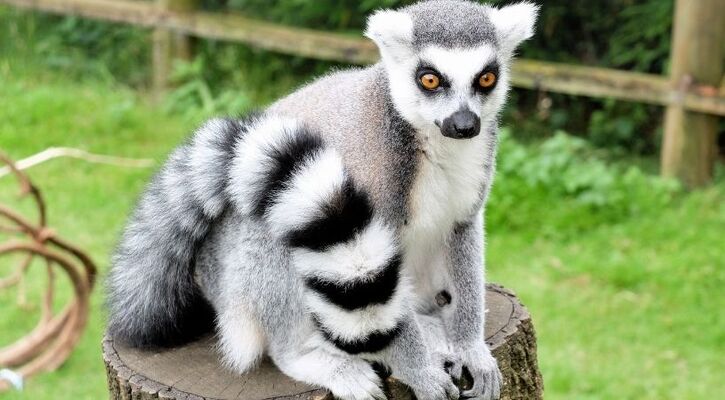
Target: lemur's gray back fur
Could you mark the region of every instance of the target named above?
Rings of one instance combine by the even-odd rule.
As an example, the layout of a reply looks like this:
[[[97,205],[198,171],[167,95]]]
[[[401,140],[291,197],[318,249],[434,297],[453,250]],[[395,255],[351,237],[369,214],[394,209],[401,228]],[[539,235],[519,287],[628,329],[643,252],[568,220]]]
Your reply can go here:
[[[403,221],[406,217],[406,205],[415,174],[420,150],[412,128],[396,111],[389,94],[387,78],[380,64],[366,69],[356,69],[333,73],[295,92],[269,107],[270,113],[304,120],[312,128],[317,131],[337,149],[345,160],[346,166],[359,185],[369,192],[381,215],[391,221]]]

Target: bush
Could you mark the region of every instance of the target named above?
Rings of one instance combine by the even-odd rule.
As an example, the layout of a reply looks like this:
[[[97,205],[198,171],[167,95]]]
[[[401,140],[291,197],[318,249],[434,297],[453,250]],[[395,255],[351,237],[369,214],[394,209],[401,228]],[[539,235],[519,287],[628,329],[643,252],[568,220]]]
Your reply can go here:
[[[486,219],[499,229],[515,229],[532,224],[532,220],[547,220],[543,234],[571,235],[602,223],[614,223],[634,216],[652,212],[669,204],[680,189],[676,182],[647,174],[640,167],[621,164],[608,165],[604,155],[585,140],[560,132],[534,145],[523,145],[512,137],[510,129],[504,128],[500,133],[496,183],[492,192]],[[557,216],[555,221],[550,220],[552,215]]]
[[[674,2],[670,0],[617,0],[594,2],[574,2],[563,0],[550,0],[543,4],[536,35],[524,45],[521,51],[528,58],[614,68],[659,74],[667,73]],[[542,137],[561,129],[588,137],[598,146],[623,148],[635,153],[654,154],[659,150],[660,140],[659,129],[662,118],[662,108],[640,104],[607,100],[600,100],[574,96],[550,94],[544,96],[551,105],[551,110],[541,110],[541,95],[528,91],[519,91],[511,104],[511,109],[518,111],[508,113],[507,120],[517,124],[526,124],[527,131]]]
[[[72,77],[80,79],[91,77],[121,82],[136,87],[144,86],[150,77],[150,38],[147,31],[130,26],[96,21],[73,17],[63,17],[39,13],[30,13],[9,8],[0,8],[0,52],[14,55],[10,60],[16,63],[27,62],[40,63],[47,68],[62,71]]]

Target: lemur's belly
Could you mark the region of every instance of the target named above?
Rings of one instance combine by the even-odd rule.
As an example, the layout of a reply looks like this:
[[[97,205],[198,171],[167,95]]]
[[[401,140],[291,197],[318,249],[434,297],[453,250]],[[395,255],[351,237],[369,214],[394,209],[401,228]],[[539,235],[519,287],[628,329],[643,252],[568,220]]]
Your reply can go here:
[[[421,161],[410,196],[408,221],[402,233],[402,238],[405,255],[405,267],[411,276],[419,302],[420,308],[425,309],[431,305],[437,293],[451,286],[446,260],[447,242],[456,224],[465,222],[474,214],[478,212],[476,208],[480,203],[485,178],[484,159],[486,153],[484,149],[485,142],[482,136],[467,140],[446,139],[441,136],[430,140]]]

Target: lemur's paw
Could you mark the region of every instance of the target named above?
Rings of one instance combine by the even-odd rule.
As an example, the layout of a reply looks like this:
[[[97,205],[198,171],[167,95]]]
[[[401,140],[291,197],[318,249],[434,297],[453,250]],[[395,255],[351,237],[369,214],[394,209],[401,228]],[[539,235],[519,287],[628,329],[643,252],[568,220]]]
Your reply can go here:
[[[417,376],[409,385],[415,394],[417,400],[458,400],[460,396],[459,388],[453,382],[450,377],[443,369],[437,368],[429,368],[419,371]]]
[[[328,388],[337,399],[344,400],[386,400],[387,398],[382,388],[382,384],[381,380],[372,367],[367,363],[361,360],[354,360],[356,361],[343,370],[340,370],[338,375],[331,383]]]
[[[448,373],[454,382],[458,382],[461,378],[463,365],[462,358],[458,354],[446,352],[434,352],[432,355],[435,361],[436,365],[440,365],[443,366],[444,371]]]
[[[461,397],[470,399],[483,400],[496,400],[500,398],[500,392],[503,381],[497,362],[483,342],[482,343],[462,352],[463,368],[471,375],[468,378],[472,379],[472,383],[468,382],[469,388],[465,388],[461,393]]]

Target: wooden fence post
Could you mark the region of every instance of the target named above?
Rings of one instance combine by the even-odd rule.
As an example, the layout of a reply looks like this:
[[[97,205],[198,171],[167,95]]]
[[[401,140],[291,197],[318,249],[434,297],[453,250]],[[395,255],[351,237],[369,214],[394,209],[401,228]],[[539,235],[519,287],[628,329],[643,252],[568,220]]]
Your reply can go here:
[[[173,60],[178,59],[189,61],[193,58],[192,38],[184,34],[166,29],[162,28],[155,28],[153,34],[153,47],[152,51],[153,71],[153,89],[156,99],[159,100],[166,91],[168,89]],[[193,11],[198,5],[198,0],[157,0],[157,5],[162,11],[185,12]]]
[[[725,5],[723,0],[677,0],[674,18],[673,39],[671,54],[671,85],[684,96],[684,91],[693,84],[707,84],[716,87],[720,84],[723,73],[723,58],[725,54]],[[665,176],[678,178],[687,188],[703,186],[712,181],[717,152],[716,138],[718,127],[718,117],[687,111],[680,105],[672,105],[667,108],[665,120],[663,149],[661,159],[661,172]]]

